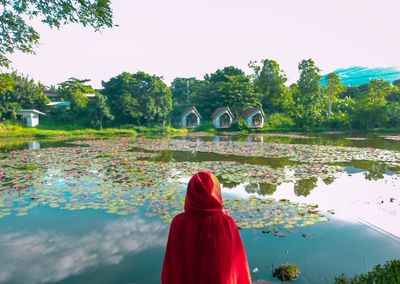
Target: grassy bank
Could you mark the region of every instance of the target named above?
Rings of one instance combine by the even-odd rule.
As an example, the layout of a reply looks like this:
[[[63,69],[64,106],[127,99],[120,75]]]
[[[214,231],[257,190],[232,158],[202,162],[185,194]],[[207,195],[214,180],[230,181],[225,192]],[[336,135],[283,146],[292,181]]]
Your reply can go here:
[[[4,123],[0,123],[0,138],[53,138],[60,137],[58,138],[90,137],[102,137],[125,136],[135,136],[139,134],[167,134],[171,135],[178,134],[183,134],[188,131],[185,129],[177,129],[170,127],[156,127],[152,128],[132,126],[133,127],[126,126],[118,128],[110,128],[98,129],[84,128],[76,125],[54,126],[45,125],[34,128],[24,127],[18,124],[6,122]]]

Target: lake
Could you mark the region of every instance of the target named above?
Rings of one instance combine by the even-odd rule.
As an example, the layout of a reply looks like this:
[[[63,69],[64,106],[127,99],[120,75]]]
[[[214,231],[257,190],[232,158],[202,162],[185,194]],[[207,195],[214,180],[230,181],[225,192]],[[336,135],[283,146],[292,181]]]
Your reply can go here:
[[[183,137],[147,137],[86,140],[58,140],[54,141],[0,140],[0,283],[159,283],[160,273],[170,221],[183,207],[186,184],[192,174],[203,169],[213,172],[221,181],[225,209],[237,222],[245,247],[251,270],[258,269],[252,276],[253,281],[262,280],[279,283],[271,274],[273,268],[285,263],[295,263],[301,271],[300,278],[293,283],[333,283],[333,278],[343,272],[349,275],[364,273],[377,264],[400,256],[400,135],[373,135],[277,133],[244,135],[237,133],[225,133],[215,136],[205,133],[192,133]]]

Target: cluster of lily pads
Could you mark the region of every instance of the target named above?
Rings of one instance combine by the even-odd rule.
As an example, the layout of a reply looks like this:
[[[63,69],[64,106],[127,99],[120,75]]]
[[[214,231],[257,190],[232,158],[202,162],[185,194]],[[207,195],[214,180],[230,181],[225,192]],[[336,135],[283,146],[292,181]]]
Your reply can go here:
[[[0,218],[12,214],[19,216],[27,215],[30,210],[38,206],[45,206],[67,210],[103,210],[111,214],[126,215],[141,211],[147,212],[149,216],[158,216],[169,223],[174,215],[182,211],[184,202],[186,185],[178,180],[190,176],[200,170],[206,169],[216,174],[223,183],[263,183],[277,185],[295,178],[317,177],[322,178],[331,177],[343,169],[339,167],[309,164],[286,166],[280,169],[264,165],[245,164],[231,161],[177,162],[162,162],[155,159],[160,153],[143,146],[146,140],[133,140],[126,138],[107,140],[78,141],[67,147],[47,148],[35,151],[29,149],[0,153]],[[308,226],[320,221],[327,221],[314,206],[294,203],[284,200],[280,201],[252,197],[248,200],[228,198],[224,200],[226,209],[234,216],[240,228],[256,228],[273,235],[284,236],[289,232],[294,232],[296,227]],[[152,140],[154,144],[162,144],[164,140]]]
[[[395,163],[400,163],[400,152],[388,150],[371,148],[343,147],[339,146],[317,145],[295,144],[265,143],[250,143],[234,141],[224,142],[214,142],[196,141],[194,142],[185,140],[167,139],[160,140],[156,143],[150,139],[143,139],[135,141],[135,146],[146,150],[157,151],[164,151],[168,150],[179,151],[187,151],[215,153],[219,154],[269,158],[286,157],[292,161],[304,163],[314,163],[329,164],[343,162],[350,162],[355,160],[366,161],[373,161]]]
[[[400,164],[400,153],[393,151],[362,148],[309,145],[278,144],[274,143],[254,144],[243,142],[217,142],[153,139],[141,139],[119,138],[121,139],[77,141],[67,147],[47,148],[35,151],[29,149],[0,153],[0,218],[12,214],[19,216],[27,215],[30,210],[38,206],[46,206],[67,210],[103,210],[109,214],[128,215],[142,210],[150,216],[157,216],[169,223],[176,213],[182,212],[185,195],[185,183],[178,181],[187,178],[199,170],[210,170],[225,184],[235,184],[244,183],[249,192],[257,192],[258,188],[250,184],[266,184],[275,187],[280,184],[297,180],[310,180],[315,183],[318,178],[329,182],[344,168],[334,163],[355,160],[377,161],[394,164]],[[277,200],[251,197],[249,200],[229,198],[224,200],[226,210],[236,218],[239,228],[251,228],[282,237],[295,232],[298,228],[329,220],[317,210],[317,206],[294,203],[287,200]],[[165,151],[196,151],[250,157],[286,157],[295,163],[278,167],[229,161],[178,162],[173,160],[168,162],[157,159]],[[262,190],[267,193],[270,188],[263,186]],[[298,187],[305,187],[301,182]]]

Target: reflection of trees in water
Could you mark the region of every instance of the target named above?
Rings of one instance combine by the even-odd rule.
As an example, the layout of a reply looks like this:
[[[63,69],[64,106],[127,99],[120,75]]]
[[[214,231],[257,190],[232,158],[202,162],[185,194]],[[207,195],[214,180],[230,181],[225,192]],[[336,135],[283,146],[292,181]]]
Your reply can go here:
[[[260,194],[265,195],[271,195],[277,190],[277,186],[278,185],[274,184],[261,183],[260,185],[259,183],[260,190]]]
[[[297,197],[298,196],[305,196],[305,197],[309,195],[312,189],[314,189],[317,185],[317,181],[319,180],[315,177],[311,177],[313,178],[304,179],[300,179],[295,182],[294,187],[294,191]]]
[[[271,195],[277,190],[277,186],[276,184],[260,183],[252,183],[245,186],[245,191],[248,193],[258,193],[262,195]]]
[[[335,179],[335,177],[333,176],[329,177],[328,177],[324,179],[323,178],[323,182],[327,185],[329,185],[333,183]]]
[[[376,180],[383,179],[385,174],[387,170],[387,166],[383,164],[372,164],[371,166],[364,174],[365,179],[370,180]]]
[[[352,166],[360,169],[363,170],[363,173],[366,180],[377,180],[382,179],[384,178],[384,174],[389,172],[390,171],[394,172],[395,173],[399,173],[399,169],[394,168],[396,167],[390,168],[387,164],[371,161],[352,161]]]

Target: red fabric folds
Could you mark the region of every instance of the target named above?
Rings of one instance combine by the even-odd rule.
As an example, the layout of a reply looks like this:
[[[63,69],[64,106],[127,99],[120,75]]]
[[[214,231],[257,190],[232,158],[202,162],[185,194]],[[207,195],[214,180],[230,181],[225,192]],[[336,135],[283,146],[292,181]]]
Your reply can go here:
[[[185,202],[185,212],[177,215],[173,220],[171,224],[162,271],[161,280],[163,284],[250,284],[251,280],[246,256],[238,229],[233,218],[225,214],[222,210],[222,201],[220,185],[216,177],[208,172],[203,171],[194,175],[189,182]]]

